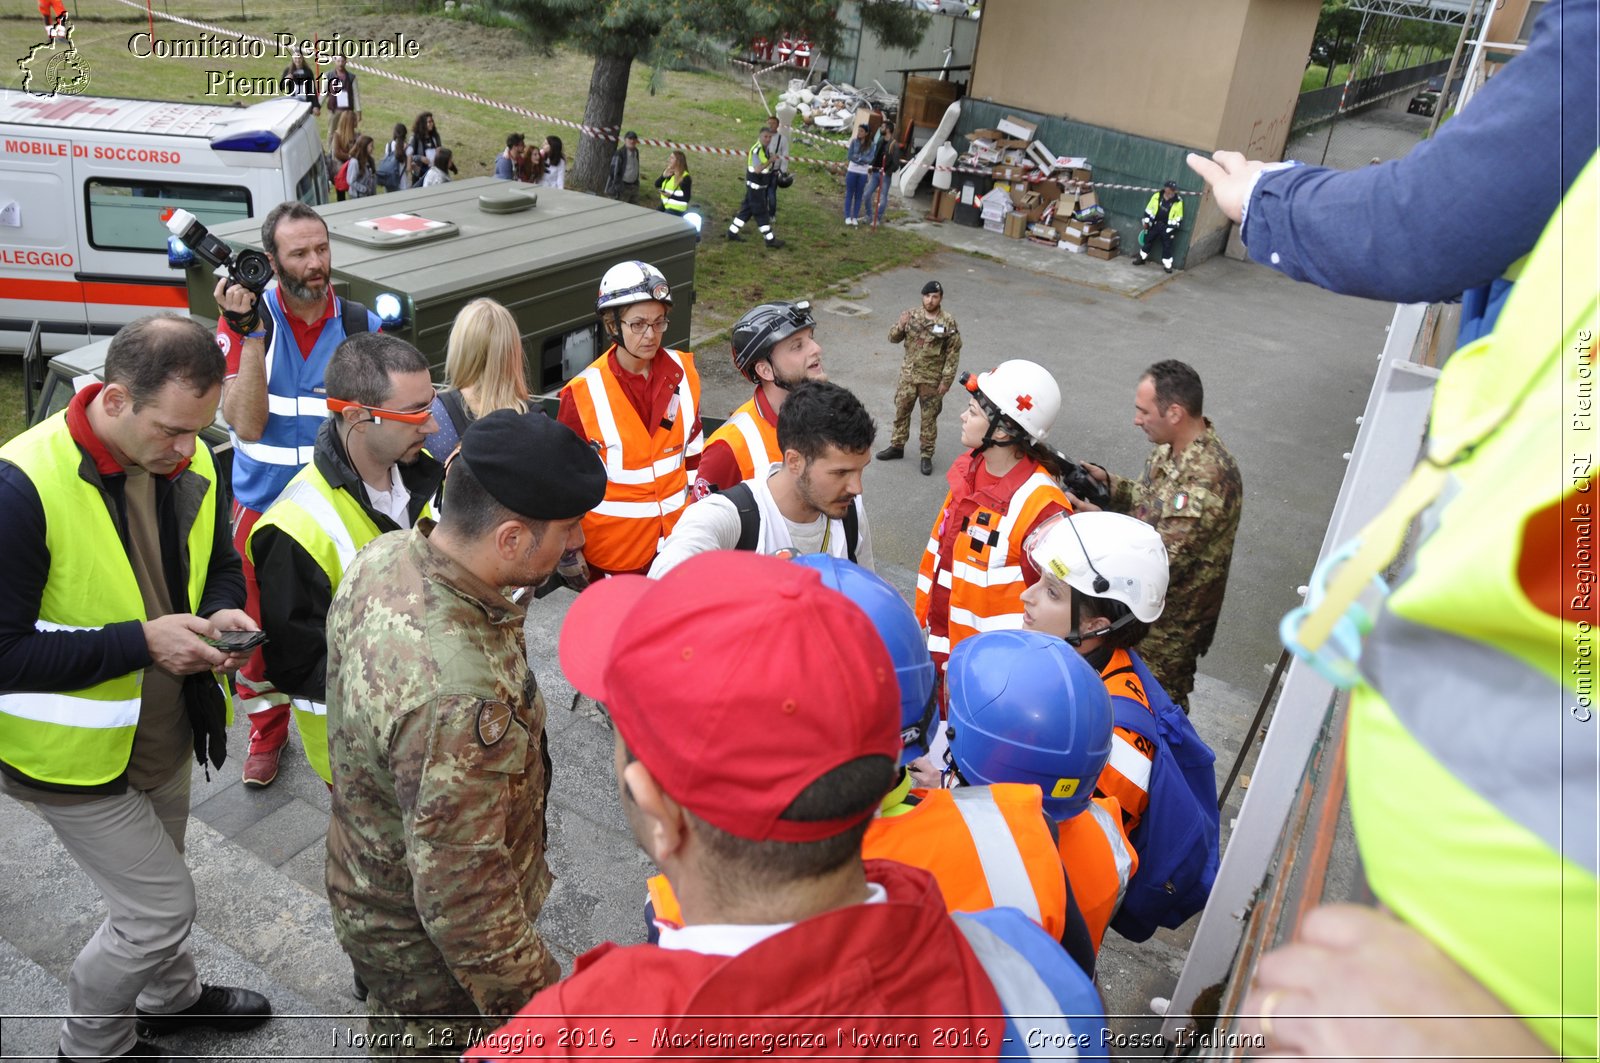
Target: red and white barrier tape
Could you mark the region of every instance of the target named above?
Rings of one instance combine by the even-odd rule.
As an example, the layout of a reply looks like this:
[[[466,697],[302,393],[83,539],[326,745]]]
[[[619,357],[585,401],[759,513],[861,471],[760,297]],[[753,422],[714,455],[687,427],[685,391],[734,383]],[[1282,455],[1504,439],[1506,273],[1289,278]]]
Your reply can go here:
[[[505,102],[355,62],[347,59],[346,66],[361,73],[384,78],[449,97],[460,99],[521,116],[575,130],[597,139],[614,142],[621,139],[617,127],[593,127]],[[638,137],[642,145],[699,154],[745,159],[747,151],[654,138]],[[276,40],[162,12],[154,17],[225,37],[275,45]],[[845,162],[790,155],[789,161],[816,165],[835,170],[844,168]],[[1157,188],[1142,186],[1085,182],[1090,188],[1156,192]],[[968,167],[935,167],[931,170],[992,176],[992,171]],[[145,6],[133,0],[116,0],[121,4],[137,9]],[[1032,184],[1044,180],[1044,176],[1036,174],[1022,178]],[[1200,193],[1180,191],[1180,195],[1194,196]]]

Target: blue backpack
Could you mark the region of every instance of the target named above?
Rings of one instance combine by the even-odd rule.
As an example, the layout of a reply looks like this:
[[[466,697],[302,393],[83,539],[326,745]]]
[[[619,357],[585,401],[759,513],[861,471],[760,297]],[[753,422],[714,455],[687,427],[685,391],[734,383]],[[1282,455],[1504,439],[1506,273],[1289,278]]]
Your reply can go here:
[[[1132,668],[1150,702],[1150,709],[1128,697],[1113,696],[1114,724],[1144,737],[1155,750],[1149,787],[1149,805],[1129,839],[1139,855],[1139,869],[1129,883],[1122,903],[1110,926],[1133,942],[1148,940],[1157,927],[1177,928],[1205,906],[1219,865],[1220,819],[1214,770],[1215,754],[1196,732],[1187,715],[1173,703],[1137,654],[1130,653]]]

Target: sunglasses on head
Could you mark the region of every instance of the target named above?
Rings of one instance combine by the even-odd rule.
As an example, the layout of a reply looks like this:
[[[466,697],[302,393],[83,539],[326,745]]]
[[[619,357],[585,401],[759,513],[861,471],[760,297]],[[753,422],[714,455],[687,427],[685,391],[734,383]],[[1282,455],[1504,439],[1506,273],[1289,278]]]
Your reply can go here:
[[[375,423],[388,420],[415,425],[423,425],[432,417],[431,404],[418,410],[408,411],[398,411],[340,399],[329,398],[326,403],[329,410],[336,413],[354,409],[368,411]]]

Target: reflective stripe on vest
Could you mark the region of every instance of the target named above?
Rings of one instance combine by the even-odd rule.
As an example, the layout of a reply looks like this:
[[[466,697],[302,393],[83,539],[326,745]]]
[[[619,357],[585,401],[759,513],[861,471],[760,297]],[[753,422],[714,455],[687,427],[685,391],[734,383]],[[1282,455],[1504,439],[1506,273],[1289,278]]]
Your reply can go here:
[[[1596,618],[1593,578],[1595,505],[1592,488],[1594,336],[1598,327],[1600,165],[1592,158],[1531,253],[1492,333],[1453,354],[1437,382],[1428,459],[1362,537],[1351,578],[1393,556],[1408,514],[1432,503],[1420,520],[1414,558],[1387,601],[1359,659],[1364,682],[1353,691],[1349,721],[1349,794],[1363,864],[1376,895],[1517,1013],[1558,1054],[1576,1059],[1595,1056],[1600,898],[1596,846],[1600,769],[1594,702]]]
[[[692,354],[664,349],[655,357],[669,359],[683,370],[676,392],[677,410],[670,429],[642,424],[609,366],[611,352],[601,356],[567,385],[588,438],[599,444],[608,477],[605,498],[583,518],[586,559],[598,568],[616,572],[640,570],[649,564],[676,523],[688,499],[687,460],[703,451],[703,434],[687,437],[697,418],[700,386]]]
[[[1136,828],[1149,804],[1149,788],[1153,765],[1153,754],[1140,748],[1143,738],[1129,729],[1118,727],[1113,730],[1111,755],[1096,784],[1096,794],[1114,797],[1119,803],[1129,832]],[[1100,673],[1109,695],[1137,703],[1149,712],[1149,698],[1133,669],[1132,656],[1127,649],[1117,648]]]
[[[761,416],[753,397],[740,407],[706,441],[707,447],[719,441],[728,445],[734,456],[741,473],[741,482],[753,479],[758,469],[768,468],[771,464],[782,460],[782,455],[777,443],[776,428]]]
[[[1138,867],[1137,854],[1128,839],[1122,823],[1121,811],[1114,798],[1095,797],[1084,812],[1058,824],[1060,858],[1094,946],[1098,951],[1105,932],[1125,895],[1128,883]]]
[[[137,579],[103,492],[79,475],[85,456],[71,436],[63,413],[50,418],[0,447],[0,458],[15,465],[33,484],[43,509],[50,566],[35,626],[40,631],[100,629],[110,624],[147,618]],[[78,690],[0,695],[0,758],[33,779],[65,786],[95,786],[115,779],[126,769],[139,716],[143,669]],[[208,574],[216,520],[216,473],[209,450],[200,443],[184,476],[198,475],[208,487],[184,542],[188,560],[187,602],[173,603],[190,611],[198,607]]]
[[[665,179],[660,187],[660,193],[662,208],[669,213],[682,214],[686,213],[688,205],[687,196],[679,186],[680,175],[674,175]]]
[[[254,563],[254,540],[263,528],[274,527],[295,541],[317,564],[329,582],[330,593],[337,593],[343,575],[360,549],[382,532],[351,492],[332,486],[313,462],[299,472],[255,525],[246,544],[246,553]],[[290,702],[307,760],[323,781],[331,785],[325,703],[304,698],[292,698]]]
[[[990,980],[1011,1026],[1010,1017],[1026,1018],[1030,1036],[1022,1038],[1011,1037],[1012,1043],[999,1047],[1000,1056],[1013,1057],[1023,1051],[1029,1058],[1052,1059],[1077,1059],[1076,1038],[1066,1019],[1060,1014],[1061,1006],[1055,995],[1031,963],[993,931],[976,920],[957,914],[952,917]]]
[[[236,452],[233,475],[234,496],[246,507],[263,512],[285,487],[297,470],[313,461],[315,439],[327,412],[323,385],[326,368],[332,354],[345,337],[342,300],[335,299],[333,314],[326,319],[311,351],[303,358],[276,285],[267,290],[261,304],[273,319],[271,346],[265,357],[268,416],[259,440],[250,442],[230,432]]]
[[[1043,920],[1032,883],[1010,828],[987,787],[958,789],[952,791],[955,807],[965,823],[975,848],[995,906],[1016,907],[1037,924]]]
[[[1020,628],[1023,618],[1021,595],[1026,586],[1022,558],[1022,543],[1041,511],[1052,503],[1070,510],[1070,505],[1056,482],[1041,469],[1036,469],[1017,488],[1003,513],[980,506],[969,515],[966,527],[955,532],[949,559],[942,556],[941,522],[954,519],[956,503],[951,492],[946,494],[919,567],[914,611],[929,633],[928,647],[941,667],[950,650],[966,637],[980,632]],[[931,616],[934,581],[949,589],[947,616],[940,622]],[[986,526],[978,522],[983,514],[990,514],[992,523]]]

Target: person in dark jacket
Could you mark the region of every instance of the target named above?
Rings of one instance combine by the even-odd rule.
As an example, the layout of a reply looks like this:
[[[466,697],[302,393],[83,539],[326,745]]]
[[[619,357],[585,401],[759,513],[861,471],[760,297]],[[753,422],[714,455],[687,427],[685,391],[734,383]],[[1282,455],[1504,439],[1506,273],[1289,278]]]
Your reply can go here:
[[[640,165],[637,134],[629,130],[612,156],[604,195],[623,202],[637,203],[640,178]]]

